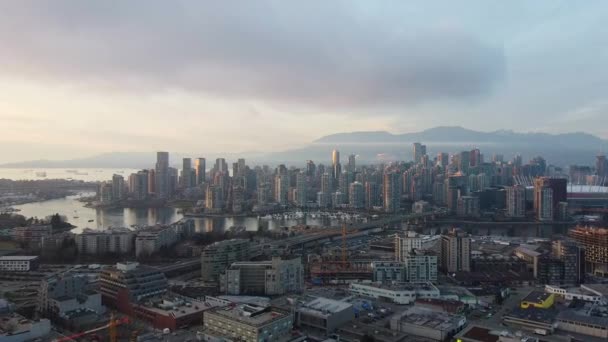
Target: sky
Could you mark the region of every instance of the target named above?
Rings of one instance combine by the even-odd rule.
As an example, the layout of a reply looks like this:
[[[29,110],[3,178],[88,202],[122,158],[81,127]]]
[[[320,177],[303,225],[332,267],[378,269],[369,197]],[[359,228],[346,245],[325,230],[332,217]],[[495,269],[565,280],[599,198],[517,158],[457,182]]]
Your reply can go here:
[[[100,1],[60,0],[0,1],[0,163],[36,159],[69,159],[116,151],[127,152],[165,150],[183,153],[277,151],[304,145],[326,134],[354,131],[385,130],[394,133],[414,132],[437,126],[454,125],[485,131],[504,129],[555,133],[583,131],[608,139],[608,33],[604,25],[608,14],[608,2],[599,0],[573,1],[492,1],[394,1],[318,0],[302,1],[108,0]]]

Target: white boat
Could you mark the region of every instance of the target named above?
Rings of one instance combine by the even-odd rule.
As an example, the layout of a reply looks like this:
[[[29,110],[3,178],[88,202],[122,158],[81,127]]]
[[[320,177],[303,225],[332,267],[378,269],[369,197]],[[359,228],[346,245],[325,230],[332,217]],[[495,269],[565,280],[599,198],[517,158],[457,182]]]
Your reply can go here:
[[[37,172],[34,174],[38,177],[46,177],[47,175],[47,173],[43,171],[39,172]]]

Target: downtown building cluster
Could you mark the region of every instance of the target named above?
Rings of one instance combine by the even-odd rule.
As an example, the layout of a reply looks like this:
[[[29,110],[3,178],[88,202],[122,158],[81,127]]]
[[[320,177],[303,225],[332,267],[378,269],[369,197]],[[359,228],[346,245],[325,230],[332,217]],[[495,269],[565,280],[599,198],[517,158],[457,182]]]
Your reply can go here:
[[[568,213],[568,184],[605,185],[607,176],[607,163],[605,155],[597,156],[595,168],[572,165],[569,173],[549,164],[540,156],[533,158],[526,164],[518,154],[507,162],[503,155],[493,155],[488,161],[479,149],[454,153],[439,152],[433,157],[427,153],[426,145],[413,143],[412,162],[395,162],[372,165],[357,165],[357,155],[351,154],[343,166],[340,151],[334,150],[328,165],[307,160],[304,167],[289,167],[281,163],[275,169],[266,165],[251,167],[246,164],[245,159],[239,159],[230,167],[224,158],[218,158],[208,170],[205,158],[183,158],[180,169],[171,167],[168,152],[158,152],[155,168],[131,174],[126,182],[122,175],[115,174],[111,181],[100,184],[99,202],[103,204],[121,201],[134,201],[184,199],[197,201],[196,212],[211,214],[254,212],[266,212],[288,208],[307,208],[373,211],[391,213],[412,209],[416,211],[427,210],[432,206],[446,208],[448,214],[463,217],[479,217],[483,212],[492,211],[510,219],[534,218],[539,221],[566,220]]]

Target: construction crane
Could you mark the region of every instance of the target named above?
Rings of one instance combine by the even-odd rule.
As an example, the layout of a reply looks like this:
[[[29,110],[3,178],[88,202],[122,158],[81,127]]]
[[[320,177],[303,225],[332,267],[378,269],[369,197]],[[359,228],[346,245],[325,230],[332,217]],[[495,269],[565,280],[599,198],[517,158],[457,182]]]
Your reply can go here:
[[[63,342],[74,341],[78,338],[95,333],[96,332],[108,329],[109,332],[110,342],[118,342],[117,326],[129,323],[129,317],[124,317],[120,319],[116,319],[113,312],[109,323],[103,326],[95,328],[90,330],[64,337],[54,340],[54,342]]]

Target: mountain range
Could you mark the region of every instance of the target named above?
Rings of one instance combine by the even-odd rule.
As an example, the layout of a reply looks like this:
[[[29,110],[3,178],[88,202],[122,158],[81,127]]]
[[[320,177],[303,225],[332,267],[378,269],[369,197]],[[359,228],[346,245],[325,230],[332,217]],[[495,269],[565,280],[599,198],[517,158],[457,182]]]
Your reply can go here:
[[[266,163],[270,164],[285,163],[292,165],[303,165],[308,158],[320,163],[329,163],[332,149],[336,148],[341,151],[345,160],[347,154],[356,153],[359,163],[365,163],[411,159],[412,142],[420,142],[427,145],[427,152],[431,155],[441,152],[455,152],[475,148],[480,148],[488,160],[492,154],[502,154],[507,158],[520,153],[525,160],[541,154],[552,164],[564,166],[574,164],[593,165],[596,154],[608,148],[608,141],[593,135],[581,132],[559,134],[537,133],[522,133],[505,130],[485,132],[450,126],[441,126],[414,133],[394,134],[384,131],[368,131],[341,133],[324,136],[301,148],[269,153],[255,152],[236,154],[206,154],[208,168],[212,165],[214,158],[223,157],[229,161],[243,157],[249,159],[248,163],[254,165]],[[0,167],[29,168],[101,168],[105,167],[118,168],[152,168],[155,162],[155,152],[111,152],[90,157],[68,160],[36,160],[0,165]],[[198,154],[171,153],[172,165],[177,166],[182,157],[198,157]]]

